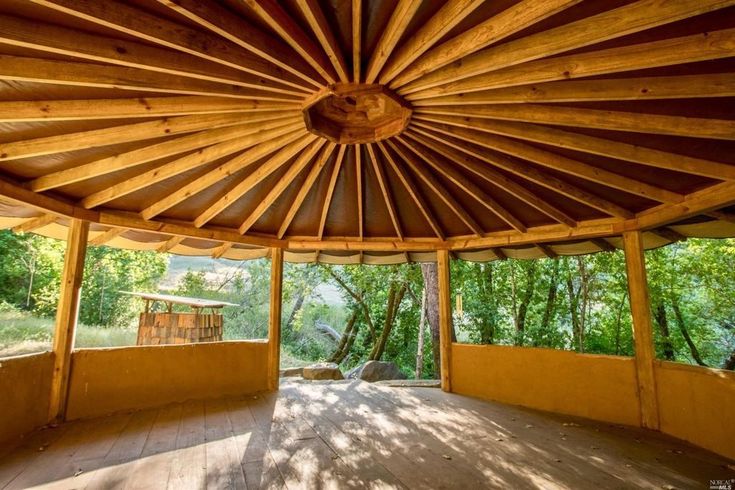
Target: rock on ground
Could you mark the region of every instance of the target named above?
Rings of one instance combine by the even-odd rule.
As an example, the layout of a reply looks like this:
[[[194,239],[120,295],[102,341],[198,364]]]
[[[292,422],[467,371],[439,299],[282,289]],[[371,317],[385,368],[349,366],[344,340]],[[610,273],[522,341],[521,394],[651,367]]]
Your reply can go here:
[[[280,373],[280,377],[299,377],[303,376],[303,368],[297,367],[293,367],[291,368],[286,368],[281,370]]]
[[[319,363],[304,367],[302,375],[304,379],[315,380],[342,380],[344,377],[337,364],[333,363]]]
[[[364,381],[371,382],[386,380],[406,379],[406,375],[401,372],[396,364],[392,362],[378,361],[367,361],[367,362],[349,371],[347,377],[351,379],[360,379]]]

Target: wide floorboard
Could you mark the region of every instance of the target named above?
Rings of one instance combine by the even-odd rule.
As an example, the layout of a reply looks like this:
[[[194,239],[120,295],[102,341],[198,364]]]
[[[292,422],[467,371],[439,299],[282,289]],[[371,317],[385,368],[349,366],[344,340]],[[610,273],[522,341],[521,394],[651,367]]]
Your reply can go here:
[[[657,433],[540,412],[445,393],[431,388],[393,388],[358,382],[309,383],[283,380],[280,393],[236,398],[189,402],[71,423],[29,434],[20,446],[0,454],[0,489],[42,488],[77,489],[143,488],[212,489],[239,488],[560,488],[708,488],[712,479],[735,479],[735,465],[705,451]]]

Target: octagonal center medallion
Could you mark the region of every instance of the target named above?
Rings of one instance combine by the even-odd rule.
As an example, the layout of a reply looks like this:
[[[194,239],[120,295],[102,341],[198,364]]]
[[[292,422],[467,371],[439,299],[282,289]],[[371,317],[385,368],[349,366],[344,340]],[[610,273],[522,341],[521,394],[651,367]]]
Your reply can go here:
[[[408,124],[412,113],[410,105],[397,95],[382,85],[374,84],[336,84],[324,89],[308,100],[302,109],[307,129],[313,133],[339,144],[359,144],[376,142],[400,134]]]

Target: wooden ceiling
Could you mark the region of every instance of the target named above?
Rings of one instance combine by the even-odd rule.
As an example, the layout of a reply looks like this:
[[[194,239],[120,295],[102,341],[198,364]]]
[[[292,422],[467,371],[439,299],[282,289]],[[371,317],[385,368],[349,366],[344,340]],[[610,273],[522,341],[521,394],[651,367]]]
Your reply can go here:
[[[180,242],[186,237],[252,246],[279,246],[293,250],[418,251],[449,247],[458,250],[608,237],[630,228],[654,229],[693,216],[733,221],[733,214],[721,210],[735,203],[735,0],[398,0],[127,0],[4,0],[0,6],[0,196],[37,208],[52,216],[81,217],[110,227],[108,240],[130,230],[169,233]],[[379,119],[390,128],[356,127],[373,108],[355,118],[343,101],[324,103],[323,94],[353,94],[370,89],[390,95],[401,120]],[[303,117],[320,104],[338,120],[343,109],[352,126],[334,134]],[[349,99],[361,108],[376,106]]]

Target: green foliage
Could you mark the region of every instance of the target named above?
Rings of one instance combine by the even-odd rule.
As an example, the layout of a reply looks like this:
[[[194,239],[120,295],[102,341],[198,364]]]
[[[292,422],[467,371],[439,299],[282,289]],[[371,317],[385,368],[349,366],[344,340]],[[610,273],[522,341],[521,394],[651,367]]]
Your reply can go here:
[[[119,291],[154,291],[167,269],[167,256],[153,252],[143,252],[122,250],[105,247],[89,247],[86,258],[80,310],[81,323],[111,326],[127,326],[137,316],[137,305],[131,296],[121,295]],[[0,231],[0,287],[0,300],[20,309],[31,311],[42,317],[55,317],[59,294],[65,247],[63,242],[31,234],[17,234],[7,231]]]
[[[129,327],[140,311],[139,303],[121,291],[156,292],[158,283],[165,275],[168,259],[165,255],[154,252],[142,252],[116,249],[105,247],[91,247],[87,250],[80,313],[80,321],[84,323],[108,326]]]
[[[625,355],[634,354],[624,255],[619,252],[536,260],[510,260],[479,264],[453,260],[451,266],[455,330],[459,342],[502,344],[574,350],[578,352]],[[283,365],[296,365],[338,357],[345,370],[372,357],[395,362],[406,375],[414,374],[424,281],[419,264],[384,266],[331,266],[308,264],[284,264],[282,323]],[[722,367],[735,349],[735,240],[690,240],[646,253],[653,313],[655,344],[659,358]],[[1,231],[0,236],[0,352],[23,352],[50,344],[65,249],[63,242],[32,235]],[[85,265],[77,346],[131,345],[135,342],[135,320],[141,308],[140,301],[120,291],[156,291],[167,270],[168,258],[161,254],[90,246]],[[226,339],[266,338],[268,329],[270,278],[270,260],[239,261],[213,260],[206,270],[189,270],[180,277],[173,294],[227,301],[238,305],[224,308]],[[434,375],[431,332],[426,324],[423,375]],[[338,290],[343,301],[325,300],[324,291]]]

